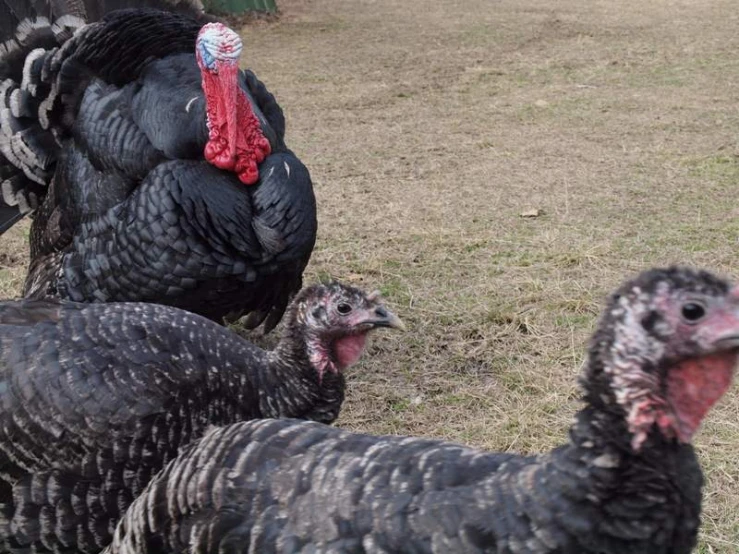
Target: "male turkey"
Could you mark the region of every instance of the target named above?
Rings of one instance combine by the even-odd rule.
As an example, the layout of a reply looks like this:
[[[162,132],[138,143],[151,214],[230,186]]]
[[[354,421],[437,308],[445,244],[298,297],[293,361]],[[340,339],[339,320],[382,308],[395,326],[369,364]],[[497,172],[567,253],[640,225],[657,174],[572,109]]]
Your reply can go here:
[[[157,475],[121,521],[106,554],[206,554],[327,552],[372,553],[625,554],[686,554],[694,548],[699,521],[702,474],[690,440],[708,410],[728,388],[739,351],[739,289],[709,274],[685,269],[651,270],[622,286],[610,300],[593,339],[583,377],[585,407],[577,414],[567,443],[549,453],[534,457],[485,452],[438,440],[353,434],[313,423],[269,419],[211,430]]]
[[[54,297],[82,302],[144,301],[172,305],[221,321],[224,316],[250,313],[247,326],[271,329],[279,322],[292,295],[298,291],[315,242],[317,228],[315,199],[308,170],[284,143],[285,121],[279,104],[252,72],[237,69],[243,45],[238,35],[218,22],[205,23],[194,2],[91,0],[76,2],[0,0],[0,43],[0,97],[0,232],[22,215],[35,210],[31,233],[31,264],[25,287],[26,297]],[[112,11],[95,23],[83,24],[115,7],[135,4],[168,6],[188,15],[143,8]]]
[[[299,293],[287,313],[284,334],[274,351],[263,351],[223,327],[194,314],[169,307],[140,303],[80,304],[30,300],[0,303],[0,550],[96,552],[109,543],[116,521],[152,476],[177,454],[179,448],[202,435],[207,427],[263,417],[299,417],[330,423],[337,417],[344,395],[344,369],[359,360],[368,332],[379,327],[402,328],[402,322],[381,303],[376,294],[367,295],[354,288],[335,284],[312,286]]]

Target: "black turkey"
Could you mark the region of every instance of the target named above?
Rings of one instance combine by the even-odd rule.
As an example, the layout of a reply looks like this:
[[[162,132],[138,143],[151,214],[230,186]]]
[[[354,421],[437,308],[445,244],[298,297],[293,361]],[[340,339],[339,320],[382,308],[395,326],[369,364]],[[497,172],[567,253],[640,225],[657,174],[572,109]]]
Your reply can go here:
[[[378,327],[402,328],[402,322],[382,304],[376,294],[366,295],[357,289],[334,283],[301,290],[288,312],[283,336],[274,351],[263,351],[222,326],[194,314],[169,307],[140,303],[80,304],[30,300],[0,303],[0,547],[17,552],[70,551],[97,552],[109,542],[117,519],[154,474],[176,455],[180,447],[201,436],[207,427],[263,417],[299,417],[330,423],[337,417],[344,395],[344,369],[359,360],[368,332]]]
[[[709,274],[685,269],[652,270],[623,285],[610,300],[593,339],[583,377],[585,407],[577,414],[567,444],[537,457],[485,452],[438,440],[353,434],[318,424],[284,420],[252,421],[209,431],[152,480],[121,521],[106,554],[155,554],[187,552],[191,554],[282,553],[357,553],[638,554],[687,554],[694,548],[699,522],[702,474],[690,440],[707,411],[729,387],[739,350],[739,289]]]
[[[31,264],[25,286],[26,297],[54,297],[81,302],[146,301],[176,306],[216,320],[248,313],[247,326],[270,330],[279,322],[292,295],[298,291],[315,242],[317,226],[315,201],[309,171],[284,143],[285,121],[279,104],[252,72],[237,69],[242,50],[241,37],[219,22],[205,23],[194,2],[91,0],[80,2],[0,0],[0,70],[0,232],[25,213],[35,212],[31,232]],[[143,8],[112,11],[94,23],[83,24],[116,7],[135,4],[171,7],[185,14]]]

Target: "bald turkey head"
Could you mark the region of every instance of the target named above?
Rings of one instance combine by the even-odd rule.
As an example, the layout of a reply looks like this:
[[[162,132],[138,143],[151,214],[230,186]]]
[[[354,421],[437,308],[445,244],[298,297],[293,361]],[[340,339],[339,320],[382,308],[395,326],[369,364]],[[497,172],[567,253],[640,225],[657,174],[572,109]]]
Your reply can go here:
[[[326,372],[338,374],[358,361],[365,347],[368,334],[374,329],[385,327],[403,330],[405,326],[400,319],[383,305],[378,292],[367,294],[360,290],[337,282],[328,284],[314,285],[303,290],[295,299],[293,305],[295,319],[304,337],[310,362],[321,380]]]
[[[263,134],[257,117],[253,112],[249,101],[238,82],[238,64],[243,42],[236,33],[221,23],[209,23],[202,27],[196,40],[196,59],[201,71],[203,89],[205,97],[209,137],[204,153],[206,160],[219,168],[235,172],[244,184],[254,184],[259,178],[258,166],[271,151],[270,143]]]
[[[582,381],[590,404],[606,409],[616,407],[622,410],[632,437],[631,446],[637,452],[654,428],[666,438],[688,443],[708,411],[727,390],[731,382],[739,353],[739,287],[731,288],[728,283],[708,273],[684,268],[672,268],[647,271],[621,287],[613,296],[600,322],[590,350],[590,362]]]

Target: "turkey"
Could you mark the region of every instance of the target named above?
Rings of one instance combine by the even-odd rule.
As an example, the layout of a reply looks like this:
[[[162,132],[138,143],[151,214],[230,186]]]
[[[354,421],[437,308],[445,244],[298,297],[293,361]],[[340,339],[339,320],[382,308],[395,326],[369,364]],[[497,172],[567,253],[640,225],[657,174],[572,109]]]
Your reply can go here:
[[[140,0],[144,5],[169,6],[180,13],[141,8],[108,11],[132,3],[125,0],[87,0],[80,2],[0,0],[0,59],[0,232],[31,211],[30,266],[24,293],[29,298],[53,297],[80,302],[142,301],[171,305],[217,320],[248,314],[245,325],[270,330],[279,322],[291,297],[302,287],[302,274],[313,250],[317,228],[315,199],[309,171],[284,143],[285,121],[280,105],[251,71],[237,68],[243,47],[240,36],[219,22],[206,22],[195,3]]]
[[[439,440],[354,434],[314,423],[289,420],[261,420],[210,430],[156,476],[120,522],[106,554],[219,553],[372,553],[625,554],[687,554],[696,543],[701,501],[702,473],[690,440],[708,410],[728,388],[739,351],[739,291],[711,274],[682,268],[649,271],[622,286],[610,300],[591,343],[582,381],[585,406],[576,416],[567,443],[541,456],[489,453]]]
[[[179,448],[202,435],[207,427],[263,417],[298,417],[330,423],[337,417],[344,395],[344,370],[360,358],[369,331],[381,327],[403,328],[402,321],[385,307],[376,293],[367,295],[354,288],[334,283],[310,287],[298,293],[286,317],[284,333],[274,351],[263,351],[218,324],[180,309],[144,303],[80,304],[33,300],[0,303],[0,548],[15,552],[97,552],[109,542],[116,522],[152,476],[177,454]]]

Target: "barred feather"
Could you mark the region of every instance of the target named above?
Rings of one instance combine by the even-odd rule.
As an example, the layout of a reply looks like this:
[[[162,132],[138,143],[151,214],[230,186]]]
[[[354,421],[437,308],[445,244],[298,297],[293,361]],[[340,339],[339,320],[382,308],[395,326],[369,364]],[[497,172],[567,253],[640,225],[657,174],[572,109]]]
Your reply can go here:
[[[606,308],[593,340],[583,379],[586,401],[562,446],[537,456],[486,452],[445,441],[422,438],[355,434],[311,422],[264,420],[241,423],[208,431],[200,441],[191,445],[155,477],[119,523],[112,544],[103,554],[241,554],[245,553],[444,554],[689,554],[695,547],[700,516],[702,473],[693,448],[672,438],[655,425],[639,451],[633,445],[626,412],[616,400],[639,382],[613,378],[630,363],[653,376],[659,367],[666,374],[686,360],[715,354],[703,341],[711,340],[718,351],[735,358],[739,334],[739,292],[708,273],[675,268],[648,271],[619,289]],[[692,336],[674,322],[684,302],[700,302],[707,310],[705,320],[691,322]],[[632,315],[648,313],[661,323],[653,326]]]
[[[185,445],[202,435],[209,425],[220,425],[261,417],[298,417],[330,423],[337,417],[344,397],[345,382],[342,373],[320,373],[309,353],[318,338],[325,349],[339,337],[393,321],[379,300],[353,288],[334,283],[303,289],[291,311],[282,337],[274,351],[263,351],[227,329],[194,314],[159,305],[130,303],[78,304],[44,301],[0,302],[0,552],[71,552],[96,553],[110,542],[114,524],[151,477]],[[311,315],[317,310],[333,315],[338,302],[351,303],[356,313],[367,313],[366,323],[337,325],[333,320],[322,321]]]

